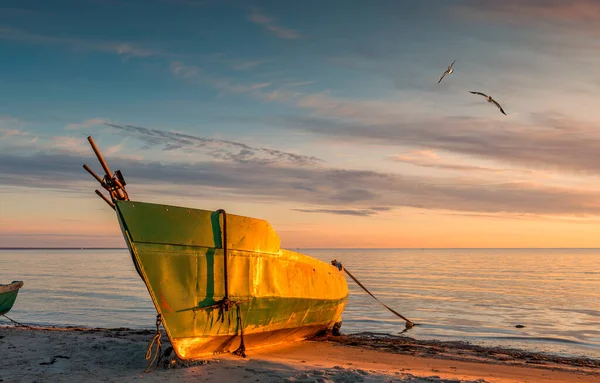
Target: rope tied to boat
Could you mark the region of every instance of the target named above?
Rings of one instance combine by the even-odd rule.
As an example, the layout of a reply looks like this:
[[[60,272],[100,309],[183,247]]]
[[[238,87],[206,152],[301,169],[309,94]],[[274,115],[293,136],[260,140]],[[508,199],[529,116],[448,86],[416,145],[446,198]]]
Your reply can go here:
[[[240,302],[235,302],[237,310],[237,320],[238,328],[240,332],[241,341],[240,342],[240,346],[232,353],[234,354],[245,358],[246,356],[245,349],[246,351],[244,340],[244,335],[243,324],[241,314]]]
[[[223,216],[222,245],[224,260],[224,298],[215,305],[219,307],[219,315],[223,324],[225,317],[225,312],[228,312],[235,304],[236,308],[237,318],[237,323],[241,339],[240,346],[233,353],[242,357],[246,357],[245,349],[243,325],[241,313],[240,301],[234,301],[230,300],[229,296],[228,273],[228,259],[227,236],[227,219],[226,221],[227,214],[224,209],[219,209],[215,212]],[[231,325],[231,316],[228,316],[228,325]]]
[[[242,357],[246,357],[245,348],[244,336],[243,323],[241,312],[241,303],[248,301],[249,300],[243,300],[233,301],[228,298],[224,298],[212,305],[199,307],[196,309],[219,309],[219,313],[217,317],[217,321],[221,319],[221,323],[224,323],[225,317],[225,312],[227,312],[234,306],[236,306],[237,323],[237,327],[240,333],[241,340],[240,345],[233,353]],[[228,315],[228,325],[232,324],[231,323],[231,315]]]
[[[23,324],[15,320],[14,320],[3,314],[1,316],[5,317],[7,319],[12,322],[17,326],[19,326],[27,328],[35,328],[32,326]]]
[[[334,260],[330,263],[335,266],[341,271],[343,270],[346,274],[366,292],[378,302],[394,314],[402,319],[406,322],[406,329],[414,328],[415,323],[406,318],[405,317],[382,302],[376,297],[356,278],[339,262],[336,260]]]
[[[146,374],[151,371],[151,367],[154,362],[161,353],[162,348],[161,345],[161,336],[160,327],[162,320],[161,314],[157,314],[156,323],[156,334],[150,342],[148,346],[145,358],[146,360],[152,359],[149,363],[145,370]],[[152,356],[152,347],[156,342],[156,350],[153,357]],[[158,366],[162,357],[162,356],[156,361],[156,366]]]

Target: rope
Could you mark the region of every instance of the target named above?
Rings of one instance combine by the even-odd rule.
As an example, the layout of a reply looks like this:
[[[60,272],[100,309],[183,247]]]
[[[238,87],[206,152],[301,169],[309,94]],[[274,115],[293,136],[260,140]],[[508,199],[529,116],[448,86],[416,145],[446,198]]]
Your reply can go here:
[[[224,286],[225,294],[224,300],[229,301],[228,278],[228,261],[227,240],[227,236],[226,213],[224,209],[220,209],[216,212],[223,215],[223,220],[222,241],[222,245],[224,256]],[[228,308],[231,306],[227,307]]]
[[[26,325],[16,321],[3,314],[1,316],[5,317],[7,319],[15,324],[15,325],[28,328],[35,328],[32,326]]]
[[[149,344],[146,354],[145,359],[148,360],[152,357],[152,348],[155,342],[157,346],[154,356],[144,371],[147,373],[151,371],[151,367],[154,362],[161,353],[161,340],[160,342],[161,336],[160,330],[161,318],[161,314],[158,313],[156,321],[156,333],[155,335]],[[161,356],[156,363],[157,367],[160,362]]]
[[[415,323],[406,318],[382,302],[376,297],[357,279],[345,268],[343,267],[341,263],[337,262],[337,260],[333,260],[331,265],[337,266],[339,270],[343,269],[350,278],[355,282],[366,292],[378,302],[394,314],[402,319],[406,322],[406,329],[411,328],[415,326]]]
[[[240,356],[245,358],[246,356],[245,350],[246,350],[244,341],[244,337],[243,324],[241,315],[240,302],[235,302],[237,310],[237,317],[238,327],[240,330],[241,341],[240,345],[237,350],[234,351],[233,354]]]
[[[222,240],[222,244],[224,259],[224,298],[217,304],[219,307],[219,313],[223,324],[225,317],[225,312],[229,311],[234,304],[236,307],[238,328],[240,329],[241,339],[240,347],[232,353],[246,358],[245,350],[243,326],[241,315],[240,302],[238,301],[231,301],[229,298],[228,273],[228,260],[227,237],[227,222],[226,218],[227,214],[224,209],[218,209],[216,213],[222,214],[223,218]],[[232,318],[228,315],[229,325]]]

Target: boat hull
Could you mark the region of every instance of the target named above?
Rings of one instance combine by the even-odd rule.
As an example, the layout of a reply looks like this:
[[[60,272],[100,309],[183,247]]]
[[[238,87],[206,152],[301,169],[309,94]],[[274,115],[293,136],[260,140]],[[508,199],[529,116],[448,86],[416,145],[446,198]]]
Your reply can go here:
[[[210,211],[129,201],[117,201],[116,206],[117,214],[135,266],[146,285],[176,354],[183,360],[219,353],[235,351],[240,346],[242,330],[246,350],[284,342],[300,340],[330,329],[340,320],[348,297],[347,283],[342,271],[332,265],[296,252],[280,249],[278,236],[266,221],[230,214],[226,215],[228,299],[234,303],[222,312],[218,303],[225,297],[225,278],[223,236],[223,214]]]
[[[7,314],[12,308],[17,297],[19,289],[23,286],[23,281],[14,281],[7,285],[0,285],[0,315]]]

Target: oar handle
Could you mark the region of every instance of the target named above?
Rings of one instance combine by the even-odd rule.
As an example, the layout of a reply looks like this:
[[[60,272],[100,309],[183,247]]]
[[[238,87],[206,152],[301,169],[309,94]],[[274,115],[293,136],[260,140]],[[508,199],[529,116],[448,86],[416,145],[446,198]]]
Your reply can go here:
[[[99,196],[114,210],[116,209],[114,203],[111,201],[103,194],[98,190],[96,188],[95,193]]]
[[[83,168],[90,173],[101,185],[103,182],[102,178],[97,175],[90,167],[85,164],[84,163]]]
[[[105,173],[108,177],[112,177],[112,173],[109,168],[107,164],[96,145],[92,137],[88,136],[87,138],[96,156],[105,172]]]

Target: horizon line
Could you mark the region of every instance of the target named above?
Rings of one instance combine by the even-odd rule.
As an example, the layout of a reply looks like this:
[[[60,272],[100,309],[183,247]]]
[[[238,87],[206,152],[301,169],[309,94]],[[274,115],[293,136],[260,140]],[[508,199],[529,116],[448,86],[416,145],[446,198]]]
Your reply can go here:
[[[482,250],[491,249],[495,250],[502,249],[508,250],[515,249],[587,249],[600,249],[600,247],[383,247],[379,248],[371,247],[295,247],[283,248],[280,249],[288,249],[292,250],[296,249],[309,250],[419,250],[417,249],[426,250],[458,250]],[[0,250],[127,250],[127,247],[0,247]]]

